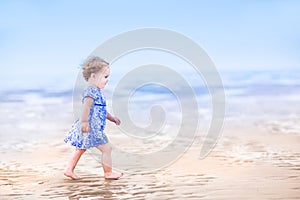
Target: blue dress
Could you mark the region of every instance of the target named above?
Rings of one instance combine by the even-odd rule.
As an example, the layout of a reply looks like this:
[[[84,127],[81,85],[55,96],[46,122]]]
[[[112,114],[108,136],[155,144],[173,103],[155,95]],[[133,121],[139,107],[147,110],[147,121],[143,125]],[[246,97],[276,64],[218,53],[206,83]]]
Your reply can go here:
[[[94,103],[91,107],[90,112],[88,119],[90,130],[88,133],[81,133],[81,119],[77,119],[73,124],[69,132],[64,140],[67,143],[69,143],[77,148],[82,149],[86,149],[108,143],[108,139],[104,132],[103,133],[106,123],[107,112],[106,107],[106,101],[104,96],[102,90],[91,86],[88,86],[84,91],[82,101],[83,102],[85,97],[90,97],[94,99]]]

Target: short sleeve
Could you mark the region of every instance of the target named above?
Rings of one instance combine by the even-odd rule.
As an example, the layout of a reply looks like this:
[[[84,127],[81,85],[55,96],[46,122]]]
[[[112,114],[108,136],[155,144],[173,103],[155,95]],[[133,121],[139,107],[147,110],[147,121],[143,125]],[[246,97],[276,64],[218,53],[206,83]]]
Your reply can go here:
[[[90,97],[94,99],[98,98],[97,97],[97,89],[90,86],[88,87],[84,90],[83,96],[83,100],[85,97]]]

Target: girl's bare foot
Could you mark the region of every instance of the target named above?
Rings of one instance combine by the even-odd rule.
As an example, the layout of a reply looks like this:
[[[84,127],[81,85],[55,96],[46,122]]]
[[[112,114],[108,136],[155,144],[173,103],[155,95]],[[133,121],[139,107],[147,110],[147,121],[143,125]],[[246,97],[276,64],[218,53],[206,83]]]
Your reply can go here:
[[[117,180],[124,175],[122,174],[124,173],[116,173],[113,172],[105,174],[104,178],[107,180]]]
[[[70,178],[74,180],[78,180],[81,178],[77,176],[74,172],[69,172],[68,171],[64,172],[64,174],[65,176]]]

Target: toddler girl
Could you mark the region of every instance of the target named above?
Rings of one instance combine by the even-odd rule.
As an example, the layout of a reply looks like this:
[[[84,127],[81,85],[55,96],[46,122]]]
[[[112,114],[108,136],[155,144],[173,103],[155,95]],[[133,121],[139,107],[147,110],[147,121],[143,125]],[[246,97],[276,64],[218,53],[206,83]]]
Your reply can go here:
[[[80,178],[73,172],[80,158],[85,151],[90,148],[95,147],[102,152],[102,157],[101,161],[104,172],[104,178],[110,180],[115,180],[120,178],[123,174],[121,173],[116,173],[112,172],[112,160],[111,155],[112,147],[108,140],[104,130],[107,119],[117,125],[121,123],[119,119],[108,113],[106,109],[106,101],[102,91],[107,83],[110,72],[109,65],[106,61],[98,57],[91,57],[86,62],[83,68],[83,75],[88,84],[87,88],[83,91],[83,108],[81,118],[77,119],[72,126],[64,141],[67,142],[76,147],[76,149],[64,173],[65,176],[75,180]]]

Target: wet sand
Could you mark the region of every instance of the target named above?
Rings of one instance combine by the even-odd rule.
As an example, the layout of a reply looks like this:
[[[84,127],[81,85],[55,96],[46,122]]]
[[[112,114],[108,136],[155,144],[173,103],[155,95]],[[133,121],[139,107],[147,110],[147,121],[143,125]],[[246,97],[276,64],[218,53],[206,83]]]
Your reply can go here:
[[[70,154],[74,150],[68,145],[64,144],[60,138],[42,141],[33,148],[24,148],[20,150],[1,150],[0,175],[0,199],[299,199],[300,195],[300,136],[295,134],[287,134],[283,132],[272,132],[268,126],[259,126],[234,128],[225,126],[224,131],[215,149],[205,159],[199,159],[200,144],[201,140],[196,141],[186,154],[170,166],[154,172],[142,174],[127,174],[119,180],[113,181],[104,181],[102,170],[98,162],[86,153],[79,162],[76,172],[83,178],[77,181],[71,180],[63,176],[63,171]]]

